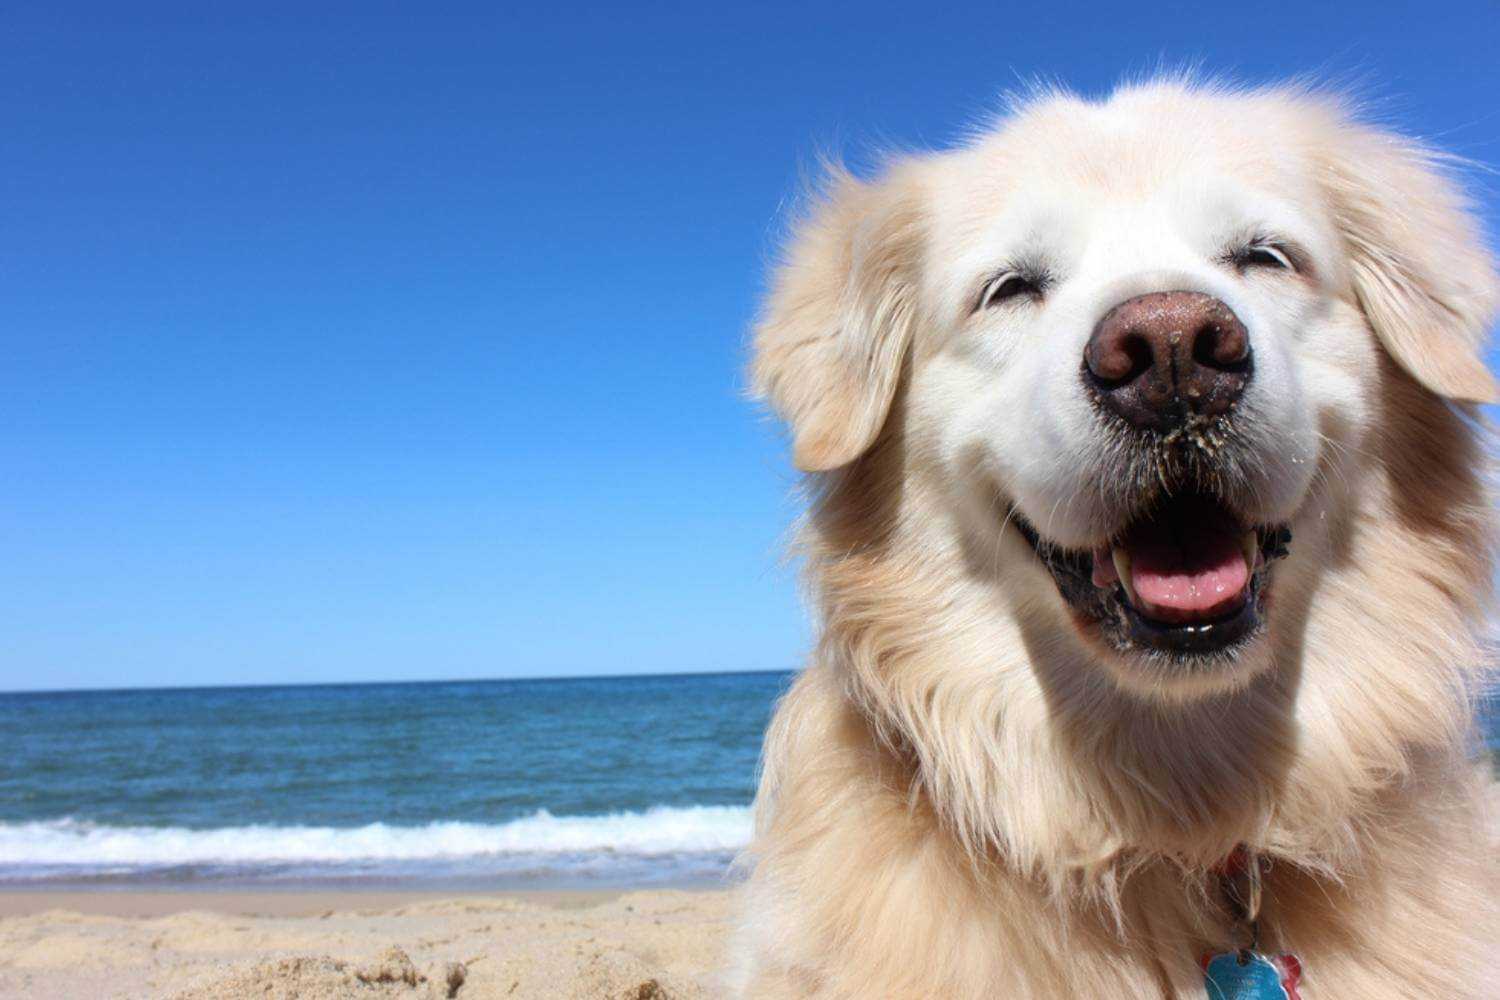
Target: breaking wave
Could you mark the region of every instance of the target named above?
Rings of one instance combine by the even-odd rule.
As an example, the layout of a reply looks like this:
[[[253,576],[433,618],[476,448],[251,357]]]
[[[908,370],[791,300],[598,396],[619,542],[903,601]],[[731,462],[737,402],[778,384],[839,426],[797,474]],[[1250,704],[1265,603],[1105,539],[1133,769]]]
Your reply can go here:
[[[555,816],[544,810],[503,823],[438,822],[409,826],[374,823],[357,827],[253,825],[209,829],[102,825],[70,818],[0,824],[0,868],[15,876],[30,868],[109,869],[181,866],[332,865],[351,863],[394,863],[516,857],[545,860],[550,856],[612,856],[622,858],[733,854],[748,842],[752,825],[748,806],[693,806],[589,816]]]

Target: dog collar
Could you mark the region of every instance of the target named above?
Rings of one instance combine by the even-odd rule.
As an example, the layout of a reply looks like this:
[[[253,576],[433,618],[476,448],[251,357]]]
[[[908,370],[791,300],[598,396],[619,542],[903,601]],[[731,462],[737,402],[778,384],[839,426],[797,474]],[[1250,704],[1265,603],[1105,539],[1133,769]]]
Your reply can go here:
[[[1203,955],[1200,962],[1204,975],[1205,991],[1209,1000],[1300,1000],[1301,963],[1294,954],[1267,955],[1259,950],[1259,919],[1262,897],[1262,877],[1267,866],[1267,860],[1244,845],[1238,845],[1227,858],[1213,869],[1232,920],[1231,936],[1235,939],[1228,950]]]

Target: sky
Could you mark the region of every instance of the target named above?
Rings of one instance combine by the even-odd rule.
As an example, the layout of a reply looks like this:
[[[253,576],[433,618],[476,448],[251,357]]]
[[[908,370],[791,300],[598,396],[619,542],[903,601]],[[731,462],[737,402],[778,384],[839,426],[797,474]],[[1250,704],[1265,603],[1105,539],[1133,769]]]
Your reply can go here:
[[[868,163],[871,148],[944,146],[998,105],[1001,93],[1041,77],[1093,95],[1164,64],[1260,83],[1302,73],[1356,85],[1382,119],[1492,167],[1500,163],[1500,3],[988,4],[380,4],[6,4],[0,40],[0,690],[463,678],[795,668],[811,631],[783,550],[796,487],[782,431],[743,394],[745,338],[796,192],[823,151]],[[1479,176],[1490,231],[1500,230],[1500,183]]]

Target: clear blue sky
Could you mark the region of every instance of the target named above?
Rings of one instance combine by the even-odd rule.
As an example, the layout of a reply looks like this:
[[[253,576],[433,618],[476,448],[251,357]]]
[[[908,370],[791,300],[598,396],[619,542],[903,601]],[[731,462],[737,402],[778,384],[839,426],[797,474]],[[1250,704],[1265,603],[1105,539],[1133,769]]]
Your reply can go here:
[[[739,394],[744,337],[789,196],[818,150],[947,142],[1021,78],[1051,76],[1089,93],[1165,60],[1259,82],[1302,71],[1361,82],[1385,118],[1481,161],[1500,164],[1500,4],[1303,2],[1151,8],[1137,4],[795,5],[254,4],[238,15],[209,4],[7,4],[0,32],[0,689],[792,668],[807,638],[791,572],[777,564],[794,484],[777,430]]]

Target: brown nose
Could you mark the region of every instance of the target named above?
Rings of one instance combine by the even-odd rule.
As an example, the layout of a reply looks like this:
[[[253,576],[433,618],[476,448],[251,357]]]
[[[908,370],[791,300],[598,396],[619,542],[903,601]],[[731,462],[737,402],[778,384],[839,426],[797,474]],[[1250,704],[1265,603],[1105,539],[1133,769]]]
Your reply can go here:
[[[1116,305],[1100,320],[1084,350],[1085,371],[1104,405],[1136,427],[1162,431],[1180,423],[1190,412],[1214,417],[1227,411],[1241,395],[1253,372],[1248,332],[1230,308],[1219,299],[1198,292],[1172,291],[1141,295]]]

